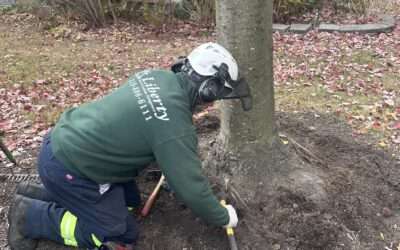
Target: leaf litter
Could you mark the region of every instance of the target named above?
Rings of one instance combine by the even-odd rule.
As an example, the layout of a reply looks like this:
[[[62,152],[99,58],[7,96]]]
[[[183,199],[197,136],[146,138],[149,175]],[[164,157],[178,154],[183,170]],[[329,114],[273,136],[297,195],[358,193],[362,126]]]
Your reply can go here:
[[[392,33],[377,35],[311,33],[305,36],[274,33],[275,59],[275,81],[277,93],[278,110],[294,113],[310,110],[316,113],[302,122],[315,119],[315,125],[299,124],[298,129],[290,131],[290,125],[282,123],[285,129],[297,136],[296,141],[301,142],[302,134],[308,134],[313,140],[318,137],[319,141],[311,141],[318,157],[329,160],[327,174],[334,176],[331,193],[338,195],[332,202],[332,214],[323,212],[323,219],[317,213],[308,213],[303,208],[311,209],[307,202],[289,193],[276,203],[286,205],[276,212],[277,218],[268,218],[274,215],[266,210],[266,216],[279,231],[269,239],[278,247],[295,245],[303,249],[325,249],[346,240],[338,238],[336,220],[348,221],[342,231],[348,232],[350,241],[358,242],[363,220],[359,215],[373,219],[380,216],[375,212],[385,206],[397,208],[397,199],[389,193],[389,187],[397,185],[397,175],[379,165],[372,152],[345,143],[345,135],[339,140],[333,135],[338,129],[329,130],[336,121],[319,124],[321,113],[334,114],[348,122],[353,127],[353,136],[357,137],[367,133],[377,133],[381,136],[373,143],[384,148],[396,146],[396,142],[400,140],[397,126],[400,116],[398,77],[399,69],[399,28]],[[41,60],[36,60],[41,71],[34,80],[30,75],[11,75],[7,72],[19,62],[9,60],[5,66],[0,61],[0,129],[5,131],[7,145],[16,153],[20,154],[19,161],[26,160],[24,151],[36,151],[42,137],[64,109],[102,96],[116,87],[134,71],[150,67],[168,68],[177,55],[184,55],[197,44],[215,38],[195,35],[200,32],[197,27],[184,28],[185,36],[163,34],[146,28],[129,26],[122,29],[111,28],[85,32],[78,31],[66,32],[67,37],[44,33],[44,38],[37,43],[31,42],[42,54]],[[187,242],[173,242],[188,246],[206,244],[198,240],[199,235],[205,234],[213,245],[220,246],[219,232],[196,222],[185,209],[180,213],[172,214],[171,220],[185,221],[195,229]],[[333,153],[337,153],[341,164],[350,164],[350,151],[363,160],[354,166],[348,166],[348,170],[363,178],[352,183],[344,177],[348,174],[334,171],[337,166]],[[2,32],[12,30],[39,39],[26,23],[26,19],[18,17],[15,24],[5,27],[0,26]],[[0,57],[8,60],[18,54],[7,48],[0,50]],[[389,230],[384,230],[384,237],[378,245],[392,246]],[[372,193],[373,203],[369,200],[357,200],[357,192]],[[164,196],[159,202],[172,211],[180,208],[165,201],[169,198]],[[373,187],[362,181],[383,175],[390,179],[375,180]],[[66,54],[56,58],[50,57],[63,47],[68,47],[71,51],[62,51]],[[152,239],[163,236],[157,231],[149,230],[150,234],[145,236]],[[64,68],[59,65],[76,56],[72,66]],[[374,175],[369,175],[363,168],[370,165],[375,169]],[[155,209],[155,216],[163,217],[164,211]],[[367,224],[368,232],[375,230],[375,224]],[[354,208],[369,208],[358,215]],[[339,145],[341,151],[331,152],[332,146]],[[181,234],[184,227],[179,227],[171,231]],[[315,242],[315,233],[320,233],[321,242]],[[377,187],[385,197],[375,196]],[[280,237],[287,236],[286,231],[294,237],[283,237],[287,240],[278,241]],[[0,47],[2,39],[14,34],[0,35]],[[169,221],[165,221],[166,229],[170,231]],[[371,234],[361,236],[371,240]],[[50,67],[46,64],[44,59],[51,61]],[[294,116],[292,122],[302,121]],[[375,231],[374,237],[379,238],[380,234]],[[143,226],[154,228],[152,223]],[[152,245],[143,249],[153,249]],[[314,229],[308,225],[317,225]],[[321,134],[328,137],[315,136]],[[296,105],[291,104],[296,99]]]

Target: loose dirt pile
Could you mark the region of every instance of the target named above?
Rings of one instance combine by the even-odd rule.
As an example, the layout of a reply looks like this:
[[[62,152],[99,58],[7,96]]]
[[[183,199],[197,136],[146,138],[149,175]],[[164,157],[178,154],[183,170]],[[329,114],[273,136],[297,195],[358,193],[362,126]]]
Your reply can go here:
[[[323,250],[338,249],[397,249],[400,242],[400,160],[390,154],[369,146],[367,138],[354,138],[350,130],[343,122],[331,117],[313,114],[292,114],[280,113],[278,119],[282,142],[290,153],[296,152],[308,167],[308,172],[304,171],[293,174],[294,183],[306,184],[302,187],[289,189],[280,188],[265,195],[264,203],[249,204],[250,208],[256,216],[248,216],[248,211],[240,211],[242,217],[236,234],[240,249],[289,249],[308,250],[319,249]],[[170,193],[164,189],[148,217],[140,220],[142,231],[138,249],[229,249],[226,237],[223,230],[208,226],[196,217]],[[209,113],[196,123],[199,132],[201,157],[204,158],[214,141],[220,123],[214,113]],[[0,248],[6,249],[6,227],[5,217],[15,184],[4,181],[0,185],[1,189],[0,198],[1,205]],[[156,183],[142,177],[139,181],[144,193],[149,194]],[[42,242],[38,249],[69,249]],[[2,166],[2,174],[6,171]]]

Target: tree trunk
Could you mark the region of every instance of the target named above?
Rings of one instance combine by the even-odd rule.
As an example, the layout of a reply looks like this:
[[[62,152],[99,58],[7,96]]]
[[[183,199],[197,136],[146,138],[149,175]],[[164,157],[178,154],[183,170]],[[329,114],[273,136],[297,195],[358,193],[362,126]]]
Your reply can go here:
[[[264,144],[270,144],[274,138],[275,134],[274,117],[274,97],[272,57],[273,59],[272,45],[272,1],[258,0],[245,1],[237,0],[219,0],[217,3],[217,29],[218,41],[231,52],[238,61],[240,72],[247,80],[250,84],[254,100],[253,105],[253,109],[249,112],[243,112],[237,102],[224,102],[221,106],[222,111],[221,138],[224,144],[229,148],[234,150],[242,145],[244,141],[249,142],[249,141]]]
[[[233,184],[224,186],[236,187],[237,200],[253,200],[260,183],[268,182],[272,177],[272,173],[276,173],[275,166],[276,157],[283,155],[274,153],[280,149],[275,125],[274,108],[273,69],[272,63],[273,59],[272,26],[272,1],[258,0],[245,1],[237,0],[218,0],[217,5],[217,26],[218,42],[229,50],[238,61],[240,74],[246,78],[250,86],[253,97],[253,109],[248,112],[242,111],[239,101],[224,101],[220,103],[221,115],[221,130],[214,149],[207,162],[215,172],[216,176],[223,176],[225,181]]]
[[[318,169],[313,167],[297,155],[295,146],[296,142],[287,137],[287,142],[283,144],[278,136],[274,108],[273,65],[273,44],[272,29],[273,1],[257,0],[242,1],[238,0],[218,0],[217,5],[217,29],[218,41],[229,50],[238,61],[240,72],[247,80],[250,86],[253,97],[253,109],[248,112],[242,111],[239,102],[225,102],[220,104],[221,114],[221,130],[213,149],[206,162],[215,173],[211,173],[223,179],[224,193],[230,201],[241,213],[242,225],[246,225],[248,232],[251,232],[251,239],[245,239],[252,242],[261,242],[267,238],[265,232],[271,230],[270,225],[274,225],[275,211],[283,208],[282,197],[287,194],[309,201],[319,207],[325,207],[327,199],[326,185],[321,177],[323,173]],[[249,242],[242,242],[242,246],[248,246],[252,249],[270,249],[270,247],[256,246]],[[298,147],[308,152],[304,147],[297,143]]]

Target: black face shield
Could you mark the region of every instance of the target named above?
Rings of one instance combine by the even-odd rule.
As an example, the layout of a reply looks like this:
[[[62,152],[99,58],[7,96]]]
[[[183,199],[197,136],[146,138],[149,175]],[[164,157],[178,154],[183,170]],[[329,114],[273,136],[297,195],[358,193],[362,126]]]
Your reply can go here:
[[[240,99],[241,101],[242,107],[244,111],[248,111],[252,109],[252,98],[249,86],[245,78],[241,77],[236,81],[232,80],[229,73],[228,66],[223,63],[218,67],[213,66],[217,71],[214,77],[218,78],[223,84],[223,88],[220,95],[220,99]],[[225,82],[232,87],[232,88],[228,87]]]
[[[245,79],[246,78],[241,78],[237,81],[231,82],[230,85],[234,88],[229,88],[225,86],[223,90],[222,97],[219,99],[240,99],[242,106],[242,107],[244,111],[248,111],[252,109],[252,98],[249,85]]]

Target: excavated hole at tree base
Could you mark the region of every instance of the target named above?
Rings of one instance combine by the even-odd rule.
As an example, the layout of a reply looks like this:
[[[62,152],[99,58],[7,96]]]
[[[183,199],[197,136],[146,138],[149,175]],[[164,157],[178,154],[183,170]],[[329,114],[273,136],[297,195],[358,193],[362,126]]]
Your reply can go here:
[[[248,201],[248,208],[244,209],[242,205],[235,203],[238,208],[241,220],[236,232],[239,249],[292,249],[301,250],[360,249],[373,250],[389,248],[396,249],[400,241],[400,163],[389,154],[373,148],[367,144],[374,138],[353,138],[351,131],[343,122],[329,116],[309,114],[290,114],[278,113],[279,132],[285,136],[282,140],[290,142],[272,153],[276,154],[270,162],[263,154],[259,159],[253,159],[254,164],[276,164],[266,171],[264,184],[253,191],[257,198]],[[140,220],[142,231],[139,243],[136,249],[148,250],[153,249],[229,249],[228,241],[223,230],[209,226],[197,218],[170,194],[163,190],[148,217]],[[196,123],[200,139],[200,154],[203,159],[212,151],[218,127],[218,118],[211,112]],[[1,193],[0,199],[3,205],[8,205],[15,185],[6,182],[0,184],[6,192]],[[145,194],[149,194],[157,183],[140,178],[139,184]],[[69,249],[42,241],[38,249]],[[250,183],[241,183],[241,190],[254,185]],[[220,176],[210,176],[211,183],[221,179]],[[5,242],[6,234],[1,230],[1,243]],[[222,187],[215,183],[214,188],[219,191]],[[6,224],[3,220],[1,227],[6,229]],[[257,181],[264,179],[257,176]]]

